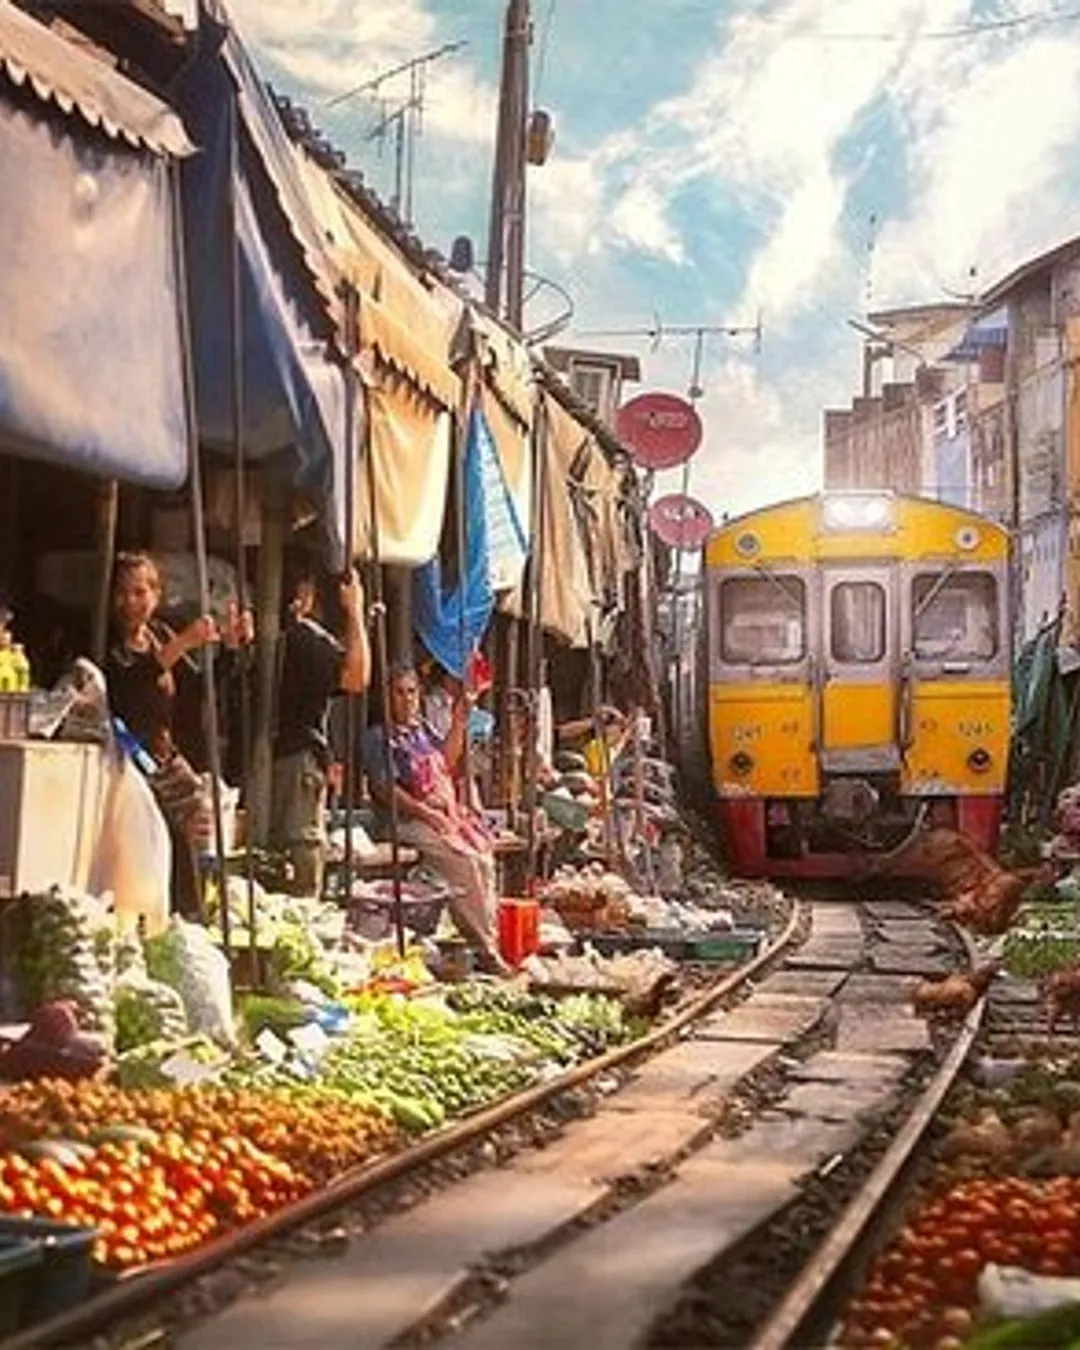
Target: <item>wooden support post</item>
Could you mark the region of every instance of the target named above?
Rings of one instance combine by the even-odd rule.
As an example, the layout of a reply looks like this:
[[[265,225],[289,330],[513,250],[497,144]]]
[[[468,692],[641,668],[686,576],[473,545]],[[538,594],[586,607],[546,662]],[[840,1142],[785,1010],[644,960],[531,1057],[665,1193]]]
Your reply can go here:
[[[264,846],[269,842],[271,810],[272,757],[283,602],[284,553],[287,537],[288,516],[286,499],[277,484],[267,481],[262,496],[262,526],[256,582],[256,693],[253,723],[250,801],[248,811],[248,824],[254,844]]]
[[[98,570],[98,586],[93,617],[91,655],[96,664],[102,665],[107,657],[113,567],[116,545],[119,499],[119,486],[117,480],[113,479],[99,483],[96,495],[96,523],[95,536]]]

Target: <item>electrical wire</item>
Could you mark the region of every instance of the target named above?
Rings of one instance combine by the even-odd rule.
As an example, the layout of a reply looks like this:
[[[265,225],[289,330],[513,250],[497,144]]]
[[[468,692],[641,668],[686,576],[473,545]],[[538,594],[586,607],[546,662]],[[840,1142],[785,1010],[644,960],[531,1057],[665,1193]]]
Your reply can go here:
[[[558,0],[550,0],[542,23],[537,62],[537,71],[535,85],[535,97],[538,102],[542,87],[546,68],[546,64],[553,21]]]
[[[812,36],[829,41],[901,42],[958,40],[990,33],[1010,30],[1029,25],[1049,25],[1071,22],[1080,19],[1080,9],[1066,11],[1053,11],[1012,16],[1008,18],[978,22],[949,29],[921,31],[906,33],[884,32],[822,32]]]

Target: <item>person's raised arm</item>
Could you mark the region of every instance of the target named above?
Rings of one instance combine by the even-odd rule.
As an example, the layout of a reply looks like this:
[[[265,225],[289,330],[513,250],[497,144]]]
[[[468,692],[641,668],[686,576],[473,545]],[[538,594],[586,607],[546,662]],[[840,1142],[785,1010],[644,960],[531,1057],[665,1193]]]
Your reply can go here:
[[[340,688],[343,693],[358,695],[364,692],[370,683],[371,671],[371,655],[364,615],[364,587],[353,570],[341,588],[341,598],[344,617],[344,655],[341,669]]]

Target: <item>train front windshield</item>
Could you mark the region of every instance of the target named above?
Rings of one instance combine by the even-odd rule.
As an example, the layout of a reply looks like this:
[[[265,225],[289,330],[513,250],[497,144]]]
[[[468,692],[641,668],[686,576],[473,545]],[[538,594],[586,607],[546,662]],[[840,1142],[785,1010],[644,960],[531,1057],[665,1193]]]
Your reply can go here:
[[[728,665],[772,665],[793,664],[802,660],[806,652],[806,595],[804,582],[796,576],[777,576],[727,579],[720,585],[720,610],[721,658]]]
[[[949,574],[931,573],[916,575],[912,592],[914,649],[919,660],[985,661],[997,655],[999,643],[997,581],[991,574],[982,572],[965,572]]]

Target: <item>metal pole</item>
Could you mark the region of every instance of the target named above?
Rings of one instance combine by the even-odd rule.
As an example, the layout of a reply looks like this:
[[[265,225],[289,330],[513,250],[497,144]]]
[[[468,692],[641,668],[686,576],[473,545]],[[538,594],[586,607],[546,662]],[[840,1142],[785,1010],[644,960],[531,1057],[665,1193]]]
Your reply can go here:
[[[672,701],[673,723],[673,748],[677,758],[683,735],[683,692],[682,688],[683,656],[681,646],[681,589],[683,552],[682,526],[676,554],[673,587],[672,637],[674,650],[674,684]],[[702,327],[696,331],[691,380],[688,396],[692,405],[696,405],[703,392],[700,385],[704,348],[705,331]],[[689,491],[691,467],[691,459],[687,459],[683,467],[681,487],[681,495],[685,498]]]
[[[526,895],[532,894],[536,876],[538,848],[536,823],[539,698],[543,665],[542,598],[541,589],[546,550],[545,528],[548,463],[547,448],[547,405],[542,397],[536,404],[532,434],[533,466],[532,478],[531,545],[527,579],[529,655],[527,677],[530,692],[525,774],[528,847],[526,877]]]
[[[99,587],[95,604],[91,648],[94,660],[101,666],[107,655],[113,564],[116,549],[119,497],[118,480],[112,479],[100,484],[97,499],[97,534],[99,573]]]
[[[467,629],[468,565],[469,534],[465,499],[466,477],[466,460],[469,452],[472,418],[471,406],[472,370],[471,365],[463,383],[463,410],[457,421],[457,440],[455,460],[456,526],[456,547],[458,555],[458,586],[460,598],[458,629],[462,692],[467,692],[469,658],[470,654]],[[464,733],[462,774],[465,804],[471,805],[472,783],[472,761],[469,728],[467,716]]]
[[[187,413],[191,508],[200,609],[203,614],[210,612],[210,597],[202,475],[199,452],[183,226],[177,170],[174,166],[170,182],[175,253],[178,275],[178,304],[183,361],[184,390]],[[231,961],[231,932],[224,844],[220,773],[220,752],[213,644],[203,648],[202,670],[206,708],[206,735],[211,787],[216,871],[221,900],[222,947],[227,960]]]
[[[356,547],[356,498],[355,461],[357,450],[357,384],[356,361],[359,350],[359,295],[354,285],[346,284],[343,289],[346,363],[344,374],[344,436],[345,458],[344,503],[344,551],[345,575],[351,580]],[[346,904],[351,905],[353,898],[354,859],[353,837],[356,776],[356,696],[347,691],[345,708],[344,851],[344,867]]]
[[[369,518],[369,543],[372,565],[372,612],[375,622],[376,656],[380,673],[380,688],[384,722],[384,749],[389,797],[391,860],[395,931],[399,956],[403,956],[405,951],[404,917],[400,865],[400,829],[398,808],[394,785],[393,758],[390,740],[390,681],[386,608],[380,559],[380,535],[376,494],[377,486],[374,458],[374,442],[370,432],[371,420],[368,416],[365,420],[369,431],[366,440],[366,466]]]
[[[234,447],[234,490],[236,533],[236,567],[238,616],[247,608],[248,586],[244,532],[246,511],[245,490],[243,292],[236,193],[239,169],[239,121],[236,101],[231,107],[229,200],[231,245],[230,252],[232,407]],[[251,707],[248,652],[239,650],[240,706],[240,786],[246,815],[250,815],[251,755]],[[257,940],[257,911],[250,821],[246,821],[244,836],[244,869],[252,980],[257,987],[260,982],[260,961]]]

